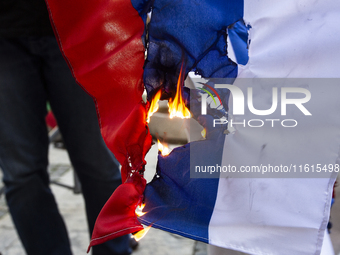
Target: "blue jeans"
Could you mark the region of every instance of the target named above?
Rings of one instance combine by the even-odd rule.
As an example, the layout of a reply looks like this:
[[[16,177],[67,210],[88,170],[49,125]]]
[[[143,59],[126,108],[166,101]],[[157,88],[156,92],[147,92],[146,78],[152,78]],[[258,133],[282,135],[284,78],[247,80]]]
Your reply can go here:
[[[97,216],[106,201],[121,182],[118,164],[101,137],[94,104],[92,99],[76,84],[67,65],[60,52],[54,36],[8,39],[0,39],[0,166],[5,174],[3,179],[6,189],[6,198],[13,221],[27,254],[38,255],[66,255],[71,254],[70,245],[64,222],[58,211],[56,203],[49,186],[49,177],[47,172],[48,158],[48,147],[49,141],[45,122],[46,108],[46,102],[49,101],[56,118],[73,166],[79,177],[85,201],[88,224],[91,234]],[[97,255],[130,254],[129,237],[125,236],[94,247],[93,254]]]

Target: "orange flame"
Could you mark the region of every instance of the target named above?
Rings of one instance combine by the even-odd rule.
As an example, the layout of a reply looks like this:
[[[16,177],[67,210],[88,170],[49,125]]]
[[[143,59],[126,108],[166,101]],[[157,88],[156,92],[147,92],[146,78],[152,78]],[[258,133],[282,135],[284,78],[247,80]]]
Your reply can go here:
[[[186,106],[183,99],[182,94],[182,87],[184,80],[183,67],[183,63],[181,69],[177,84],[177,89],[176,94],[174,98],[170,98],[168,104],[169,108],[170,118],[171,119],[174,117],[186,118],[190,118],[191,117],[189,109]]]
[[[206,129],[204,128],[201,132],[202,137],[205,138],[206,138]]]
[[[137,206],[136,211],[135,212],[138,217],[142,216],[147,213],[145,212],[143,212],[144,206],[145,208],[145,203],[142,204]]]
[[[150,118],[153,114],[154,113],[159,109],[159,106],[158,101],[160,100],[162,92],[161,88],[156,94],[152,100],[149,108],[147,116],[147,120],[146,120],[148,124],[150,122]]]
[[[140,231],[139,231],[133,235],[133,236],[136,241],[140,241],[144,236],[145,238],[145,236],[150,229],[151,227],[151,225],[147,227]]]
[[[170,151],[167,144],[165,142],[164,145],[157,139],[158,146],[158,150],[160,151],[162,156],[167,156],[170,152]]]

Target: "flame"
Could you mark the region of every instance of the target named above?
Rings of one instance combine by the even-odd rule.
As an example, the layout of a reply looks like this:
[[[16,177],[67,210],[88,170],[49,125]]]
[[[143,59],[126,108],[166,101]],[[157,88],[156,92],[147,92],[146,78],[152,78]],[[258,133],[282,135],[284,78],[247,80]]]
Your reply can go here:
[[[170,98],[168,104],[170,116],[170,120],[174,117],[186,118],[190,118],[191,117],[189,109],[186,106],[183,99],[182,94],[182,87],[184,80],[183,69],[183,63],[181,69],[177,84],[177,89],[176,94],[174,98]]]
[[[205,138],[206,138],[206,129],[204,128],[201,132],[202,137]]]
[[[148,122],[149,124],[150,118],[153,114],[154,113],[159,109],[159,106],[158,102],[160,99],[161,98],[162,90],[160,89],[156,94],[152,100],[148,111],[147,118],[147,124]]]
[[[143,212],[144,206],[145,208],[145,203],[142,204],[137,206],[136,211],[135,212],[138,217],[140,217],[144,215],[145,214],[147,213],[145,212]]]
[[[150,229],[151,227],[151,225],[147,227],[140,231],[139,231],[133,235],[133,236],[136,241],[140,241],[147,233]]]
[[[158,146],[158,150],[160,151],[162,156],[167,156],[170,152],[170,151],[166,143],[164,143],[164,145],[157,139]]]

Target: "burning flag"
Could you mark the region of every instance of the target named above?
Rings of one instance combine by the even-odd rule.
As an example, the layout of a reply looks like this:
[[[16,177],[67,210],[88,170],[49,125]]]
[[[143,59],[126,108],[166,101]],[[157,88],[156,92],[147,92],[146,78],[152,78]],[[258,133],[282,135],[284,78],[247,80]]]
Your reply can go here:
[[[160,89],[156,94],[152,100],[148,111],[147,120],[148,124],[150,122],[150,118],[153,114],[154,113],[159,109],[159,105],[158,103],[161,97],[162,92]]]
[[[168,103],[170,118],[171,119],[175,117],[186,118],[190,118],[190,112],[185,103],[183,97],[183,92],[182,94],[184,82],[184,69],[183,62],[182,64],[179,76],[177,83],[176,93],[174,97],[169,99],[169,103]]]
[[[145,86],[150,103],[156,91],[162,91],[157,96],[173,101],[174,94],[182,88],[177,86],[178,76],[182,81],[191,69],[205,78],[231,78],[244,96],[248,92],[240,78],[313,78],[338,77],[338,61],[340,54],[337,48],[338,15],[339,5],[336,1],[327,0],[310,4],[302,0],[289,0],[282,3],[268,0],[220,1],[170,1],[166,0],[144,1],[85,1],[47,0],[53,24],[59,39],[60,47],[76,79],[93,97],[96,103],[103,137],[108,146],[122,165],[122,184],[113,194],[100,213],[91,241],[91,246],[128,233],[140,233],[143,228],[140,222],[194,239],[222,247],[256,254],[316,254],[320,252],[327,222],[335,173],[325,178],[190,178],[190,158],[194,154],[197,165],[219,166],[259,166],[266,162],[274,163],[281,160],[309,164],[317,166],[320,162],[337,163],[340,140],[340,122],[337,111],[340,107],[335,95],[339,95],[339,89],[335,85],[330,96],[323,87],[300,85],[311,90],[312,100],[306,107],[311,109],[313,116],[320,116],[317,122],[297,115],[299,126],[295,129],[280,129],[280,137],[268,126],[258,129],[246,127],[242,118],[254,119],[248,110],[243,116],[227,116],[239,124],[233,133],[226,135],[226,123],[214,129],[212,125],[213,115],[200,116],[197,98],[188,99],[187,89],[181,92],[186,101],[193,101],[192,114],[206,129],[206,139],[174,149],[167,157],[158,156],[157,176],[147,186],[143,176],[145,162],[144,157],[151,145],[151,139],[146,122],[149,103],[142,102],[141,97]],[[286,84],[262,86],[258,84],[254,88],[254,98],[259,98],[263,110],[271,108],[272,86],[290,87]],[[237,100],[232,96],[228,105],[229,93],[221,93],[220,100],[226,110]],[[135,210],[144,200],[147,214],[137,217]],[[152,10],[151,24],[145,25],[147,13]],[[221,173],[213,172],[210,177],[219,177]],[[147,57],[144,63],[144,47],[147,47]],[[250,39],[245,38],[249,28]],[[256,120],[265,121],[262,117],[257,116]],[[236,57],[231,60],[232,52]],[[228,39],[232,47],[227,46]],[[247,27],[241,20],[246,20]]]
[[[158,140],[157,139],[158,149],[162,156],[167,156],[170,152],[167,144],[165,143],[163,144]]]

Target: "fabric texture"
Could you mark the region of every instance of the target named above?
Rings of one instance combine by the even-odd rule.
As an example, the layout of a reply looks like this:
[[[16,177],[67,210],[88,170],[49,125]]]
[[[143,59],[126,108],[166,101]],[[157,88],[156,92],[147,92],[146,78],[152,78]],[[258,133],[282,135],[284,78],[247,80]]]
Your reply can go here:
[[[193,70],[204,77],[217,77],[222,78],[231,77],[235,77],[237,73],[237,66],[228,58],[227,53],[226,36],[227,27],[241,19],[243,15],[243,1],[205,1],[203,0],[197,1],[193,5],[191,1],[169,1],[165,0],[151,1],[139,1],[133,0],[132,3],[142,16],[152,8],[152,17],[148,27],[148,36],[147,40],[148,52],[144,68],[144,84],[147,91],[149,100],[154,96],[156,90],[161,87],[163,92],[163,98],[173,97],[176,90],[176,86],[179,75],[182,61],[185,63],[185,78],[190,70]]]
[[[269,128],[253,129],[239,127],[227,137],[223,128],[209,134],[205,141],[192,143],[176,149],[167,157],[159,156],[157,174],[152,182],[147,185],[143,196],[145,182],[139,173],[143,171],[143,158],[151,144],[145,119],[146,105],[140,102],[143,78],[149,101],[157,91],[162,90],[162,99],[173,97],[181,68],[184,66],[185,76],[191,70],[207,78],[231,78],[234,84],[246,94],[246,87],[242,82],[242,78],[313,78],[337,77],[337,39],[332,31],[338,31],[336,10],[340,7],[333,0],[314,5],[303,0],[277,3],[268,0],[252,1],[167,1],[163,0],[104,3],[88,2],[79,10],[76,2],[71,3],[49,0],[51,14],[63,53],[67,58],[76,78],[96,100],[103,136],[109,147],[123,166],[122,177],[125,182],[112,196],[103,209],[96,226],[97,231],[89,245],[94,245],[116,236],[121,232],[132,232],[142,229],[133,215],[134,208],[145,199],[147,213],[139,219],[155,227],[225,248],[256,254],[318,254],[321,249],[324,232],[328,220],[334,174],[324,178],[285,178],[224,178],[205,180],[189,179],[190,153],[197,146],[196,156],[224,165],[261,164],[265,159],[272,163],[278,158],[298,163],[318,160],[334,164],[338,162],[339,122],[336,111],[339,107],[333,93],[327,101],[325,86],[311,86],[311,93],[320,98],[309,105],[316,116],[327,109],[326,122],[301,119],[301,128],[291,131],[276,133]],[[265,110],[270,108],[271,89],[275,85],[261,86],[255,83]],[[193,102],[191,110],[195,118],[204,126],[208,127],[209,117],[200,119],[196,101],[186,93],[187,102]],[[226,111],[232,109],[233,99],[229,102],[229,92],[224,92],[221,101]],[[228,58],[227,30],[230,34],[229,39],[238,65]],[[108,67],[122,68],[116,61],[117,54],[124,62],[126,69],[120,73]],[[262,158],[261,148],[266,148],[266,144],[271,145]],[[118,124],[109,122],[112,116],[118,117]],[[151,22],[147,24],[147,14],[152,11]],[[148,50],[145,62],[143,44]],[[122,102],[117,98],[131,96]],[[128,194],[123,200],[119,195],[124,193]],[[246,113],[243,118],[251,118],[250,113]],[[118,201],[121,207],[113,210]],[[111,82],[112,77],[116,77],[115,83]],[[319,136],[315,140],[315,129]],[[329,131],[324,134],[324,127]]]
[[[145,162],[144,157],[151,145],[152,140],[146,124],[146,105],[141,98],[143,91],[142,79],[144,58],[144,49],[141,38],[144,31],[144,24],[142,19],[129,1],[88,1],[80,3],[76,1],[53,1],[48,1],[49,12],[55,32],[59,39],[60,49],[66,58],[73,75],[77,82],[95,99],[102,135],[108,147],[114,154],[122,166],[121,173],[123,184],[117,189],[116,193],[126,192],[131,195],[124,200],[113,194],[99,216],[92,237],[91,246],[122,235],[143,229],[134,212],[136,206],[143,199],[143,192],[146,183],[143,176]],[[102,226],[106,225],[107,218],[100,215],[108,215],[107,211],[116,213],[108,228]],[[126,221],[122,220],[125,216]]]

